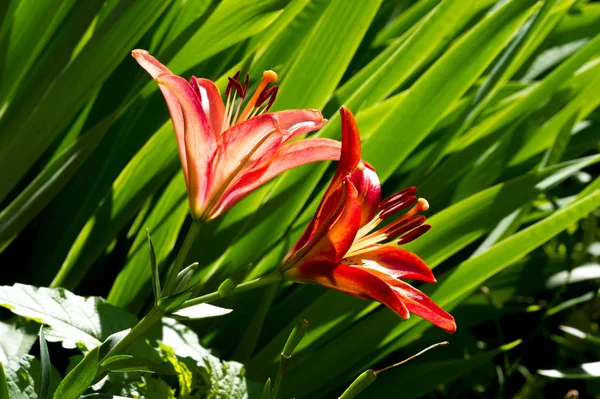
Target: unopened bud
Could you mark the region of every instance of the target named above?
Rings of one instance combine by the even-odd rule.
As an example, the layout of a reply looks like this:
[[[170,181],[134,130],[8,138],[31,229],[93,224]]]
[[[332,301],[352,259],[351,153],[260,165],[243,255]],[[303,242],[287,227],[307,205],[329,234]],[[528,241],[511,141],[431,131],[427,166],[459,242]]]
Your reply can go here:
[[[222,282],[218,288],[218,290],[219,294],[223,297],[231,295],[234,292],[237,285],[230,277]]]
[[[355,379],[352,383],[343,393],[338,399],[351,399],[357,396],[361,392],[374,382],[377,376],[375,372],[371,369],[364,372]]]
[[[304,337],[307,331],[309,326],[309,322],[305,319],[301,319],[296,325],[290,334],[282,352],[282,356],[285,358],[289,358],[298,345]]]

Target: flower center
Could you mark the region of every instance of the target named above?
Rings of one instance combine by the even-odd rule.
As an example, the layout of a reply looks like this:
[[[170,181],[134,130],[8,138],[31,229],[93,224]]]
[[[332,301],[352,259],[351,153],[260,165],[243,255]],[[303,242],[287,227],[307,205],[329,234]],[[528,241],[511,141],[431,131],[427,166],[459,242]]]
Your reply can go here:
[[[413,241],[428,231],[432,226],[423,224],[427,217],[416,214],[427,210],[429,206],[428,202],[422,198],[417,199],[415,195],[416,191],[416,187],[410,187],[394,194],[380,202],[378,214],[369,222],[362,227],[358,232],[352,245],[346,256],[349,257],[370,251],[374,245],[382,243],[388,243],[399,237],[397,244],[400,245]],[[375,229],[383,220],[402,210],[410,208],[406,213],[387,225],[376,230]]]
[[[265,71],[258,87],[243,109],[242,106],[247,95],[250,77],[247,72],[243,85],[238,79],[240,75],[240,70],[232,77],[228,78],[228,85],[225,93],[227,97],[225,115],[221,132],[224,131],[230,127],[235,125],[255,116],[260,115],[268,111],[275,100],[278,90],[278,86],[269,87],[269,84],[277,80],[277,74],[272,71]]]

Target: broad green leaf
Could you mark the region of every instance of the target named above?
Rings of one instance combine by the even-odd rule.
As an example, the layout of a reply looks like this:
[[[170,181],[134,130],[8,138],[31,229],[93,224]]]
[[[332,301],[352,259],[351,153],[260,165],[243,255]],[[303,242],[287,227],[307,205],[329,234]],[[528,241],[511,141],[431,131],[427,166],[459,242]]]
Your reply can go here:
[[[331,95],[342,76],[381,3],[381,0],[373,0],[368,2],[353,0],[332,0],[312,33],[306,40],[304,45],[297,55],[295,61],[286,75],[281,85],[278,98],[274,108],[278,110],[300,108],[312,108],[321,109]],[[335,54],[335,63],[332,59],[326,64],[321,57]],[[342,25],[339,21],[346,21]]]
[[[9,394],[8,386],[4,369],[3,363],[1,361],[0,363],[0,399],[10,399]],[[271,398],[266,398],[269,399]]]
[[[76,399],[87,390],[95,378],[98,367],[98,353],[100,348],[96,347],[86,354],[82,361],[72,370],[67,374],[61,383],[57,388],[54,395],[54,399]]]
[[[69,10],[76,2],[72,0],[65,1],[61,0],[49,0],[41,4],[35,0],[20,0],[15,10],[9,27],[3,31],[0,37],[0,43],[5,40],[8,44],[2,70],[3,78],[0,87],[0,120],[10,105],[16,91],[25,77],[28,71]],[[25,47],[29,51],[22,51]]]
[[[181,173],[177,173],[167,186],[143,223],[143,226],[151,231],[154,238],[156,254],[157,273],[165,269],[167,259],[171,256],[182,225],[189,212],[184,180]],[[138,311],[147,296],[145,289],[148,285],[151,277],[147,267],[147,258],[142,235],[138,233],[129,251],[127,262],[117,277],[107,298],[108,302],[118,306],[125,307],[131,311]]]
[[[464,148],[466,146],[486,135],[503,128],[516,120],[529,115],[543,102],[551,95],[569,78],[583,65],[596,55],[600,49],[600,36],[597,36],[567,60],[554,70],[540,82],[530,89],[528,89],[520,99],[494,115],[493,117],[487,118],[481,123],[475,126],[464,136],[455,142],[454,149]]]
[[[68,180],[78,169],[96,147],[103,135],[107,126],[106,122],[98,125],[90,132],[76,141],[53,161],[48,164],[37,176],[0,214],[0,247],[21,231],[54,197],[64,186]]]
[[[148,142],[136,155],[115,181],[112,189],[78,236],[59,272],[53,281],[52,286],[74,287],[85,275],[92,263],[110,242],[125,223],[134,217],[139,201],[148,198],[157,185],[163,184],[173,172],[178,162],[176,142],[173,137],[171,122],[167,122]],[[148,167],[156,171],[155,175],[146,173]],[[161,153],[153,150],[160,147]],[[114,193],[120,193],[116,197],[112,198]]]
[[[0,200],[5,198],[8,193],[30,168],[38,157],[49,147],[89,98],[101,82],[106,79],[135,43],[160,15],[170,1],[149,0],[144,2],[120,3],[118,9],[119,18],[113,19],[114,23],[105,25],[103,30],[92,38],[77,57],[64,69],[38,103],[35,109],[21,109],[16,113],[11,114],[10,120],[4,128],[12,134],[0,136],[0,168],[10,168],[12,172],[8,174],[3,174],[0,183]]]
[[[38,288],[21,284],[16,284],[12,286],[0,286],[0,306],[7,308],[14,313],[47,326],[45,330],[46,340],[53,342],[61,342],[64,348],[74,348],[81,344],[89,350],[99,345],[112,333],[134,326],[136,319],[132,315],[120,309],[107,304],[104,300],[98,297],[83,298],[63,289]]]
[[[382,180],[387,179],[417,146],[432,130],[442,117],[446,109],[454,104],[475,82],[478,77],[500,52],[506,43],[529,14],[533,1],[507,1],[501,8],[483,18],[476,26],[458,40],[441,58],[418,79],[398,107],[382,121],[377,132],[370,137],[363,147],[363,157],[374,165]],[[465,63],[466,56],[469,55],[469,62]],[[394,153],[386,154],[385,149]],[[406,133],[394,134],[399,131]]]

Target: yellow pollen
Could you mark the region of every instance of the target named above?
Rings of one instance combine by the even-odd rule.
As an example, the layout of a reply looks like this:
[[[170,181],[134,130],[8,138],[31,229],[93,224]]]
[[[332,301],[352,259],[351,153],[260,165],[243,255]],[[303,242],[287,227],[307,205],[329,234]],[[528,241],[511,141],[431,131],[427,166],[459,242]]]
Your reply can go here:
[[[268,70],[263,73],[263,77],[257,89],[249,101],[239,117],[239,121],[244,121],[256,103],[256,102],[263,91],[269,84],[277,80],[277,75],[274,71]]]

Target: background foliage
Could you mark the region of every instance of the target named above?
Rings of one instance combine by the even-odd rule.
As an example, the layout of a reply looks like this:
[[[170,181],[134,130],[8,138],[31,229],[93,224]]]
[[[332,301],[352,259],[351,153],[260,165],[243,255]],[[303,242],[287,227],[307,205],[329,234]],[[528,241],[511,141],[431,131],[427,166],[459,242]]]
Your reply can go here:
[[[336,397],[363,369],[391,364],[434,342],[448,339],[452,344],[381,375],[363,397],[563,397],[573,388],[584,395],[600,395],[598,300],[600,269],[598,162],[600,158],[600,3],[574,0],[222,0],[5,0],[0,3],[0,246],[3,285],[16,283],[65,288],[77,294],[106,297],[87,300],[92,313],[123,314],[104,318],[126,327],[149,306],[152,294],[144,229],[150,230],[162,272],[172,263],[189,223],[185,190],[168,112],[156,85],[128,54],[135,48],[147,49],[177,74],[210,77],[223,89],[227,78],[240,68],[255,79],[266,69],[277,70],[281,85],[274,109],[316,107],[331,121],[317,136],[339,138],[338,107],[344,103],[356,114],[363,139],[364,158],[376,167],[387,194],[413,183],[430,203],[431,232],[408,246],[433,266],[439,283],[422,288],[457,318],[458,332],[450,337],[416,317],[404,323],[384,307],[317,287],[284,285],[249,293],[221,303],[235,311],[227,316],[189,324],[202,343],[225,359],[244,363],[223,363],[200,346],[162,337],[161,356],[181,372],[184,357],[191,356],[204,382],[230,381],[233,386],[260,385],[276,371],[279,353],[298,318],[307,318],[312,326],[290,362],[280,397],[306,398]],[[250,279],[273,269],[309,221],[333,167],[317,163],[291,171],[254,193],[218,220],[204,227],[189,261],[200,260],[198,294],[214,289],[224,278]],[[38,329],[7,314],[0,339],[0,352],[8,383],[15,380],[14,369],[36,380],[40,362],[29,353]],[[17,313],[52,326],[46,338],[73,349],[82,339],[60,331],[52,310],[36,316],[23,309],[27,287],[0,290],[1,303]],[[124,375],[113,386],[128,386],[119,393],[133,396],[184,388],[193,381]],[[50,343],[53,390],[78,351]],[[105,327],[100,316],[96,324],[76,326],[90,349],[119,328],[95,336],[92,329]],[[197,395],[224,397],[216,394],[207,387]],[[135,388],[127,379],[144,382],[144,388]]]

